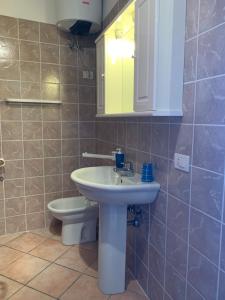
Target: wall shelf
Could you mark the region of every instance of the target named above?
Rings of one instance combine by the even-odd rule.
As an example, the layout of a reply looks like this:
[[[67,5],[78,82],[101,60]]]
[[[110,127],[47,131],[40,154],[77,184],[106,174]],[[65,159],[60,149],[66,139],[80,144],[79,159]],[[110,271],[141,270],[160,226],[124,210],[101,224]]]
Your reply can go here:
[[[48,100],[32,99],[20,99],[8,98],[4,100],[9,103],[28,103],[33,104],[31,103],[36,104],[61,104],[63,103],[59,100]]]

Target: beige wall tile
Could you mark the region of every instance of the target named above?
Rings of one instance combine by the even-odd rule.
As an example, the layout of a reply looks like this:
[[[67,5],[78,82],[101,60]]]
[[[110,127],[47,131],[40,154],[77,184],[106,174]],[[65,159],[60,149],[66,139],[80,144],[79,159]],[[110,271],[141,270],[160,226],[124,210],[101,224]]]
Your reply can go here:
[[[10,161],[6,161],[5,168],[5,178],[8,179],[24,178],[24,171],[23,164],[23,160],[12,160]]]
[[[8,233],[12,233],[19,232],[27,230],[26,229],[25,215],[20,215],[22,216],[18,216],[10,217],[6,218],[6,232]]]
[[[3,200],[0,200],[0,219],[3,219],[5,216],[4,209],[5,205]]]
[[[40,140],[38,141],[24,141],[24,157],[25,159],[38,158],[42,158],[43,156],[43,148],[42,141]]]
[[[29,214],[26,216],[27,222],[27,230],[33,230],[45,227],[45,222],[44,213],[32,213],[34,214]]]
[[[18,60],[19,58],[19,45],[18,40],[14,39],[12,39],[0,37],[0,59],[7,59]]]
[[[6,207],[6,217],[8,217],[20,215],[24,215],[25,213],[25,198],[23,197],[19,197],[21,198],[16,198],[6,199],[5,205]]]
[[[5,140],[21,140],[22,138],[22,122],[16,122],[2,121],[2,139]]]
[[[39,43],[26,41],[20,41],[20,59],[24,61],[34,61],[39,62],[40,60],[40,48]]]
[[[81,103],[83,103],[88,104],[86,103],[92,104],[96,104],[96,87],[83,86],[79,86],[79,102]]]
[[[41,61],[47,63],[59,64],[59,46],[50,44],[47,44],[41,43]]]
[[[61,122],[44,122],[43,125],[43,139],[61,139]]]
[[[4,159],[8,160],[19,159],[23,159],[23,145],[22,141],[3,141],[2,143],[2,147],[3,155]]]
[[[61,157],[56,157],[52,158],[46,158],[44,161],[44,169],[45,175],[50,175],[61,174],[62,172],[62,161]]]
[[[27,196],[26,199],[26,209],[28,214],[31,213],[37,212],[41,212],[44,211],[44,195],[37,195],[33,196]]]
[[[61,140],[44,140],[44,157],[57,157],[61,155]]]
[[[76,189],[76,185],[75,184],[71,179],[70,177],[71,173],[67,174],[64,174],[63,177],[63,189],[64,191],[68,191]]]
[[[60,83],[59,66],[60,65],[50,64],[43,64],[42,62],[41,67],[41,78],[42,82],[51,83]]]
[[[52,175],[50,176],[45,176],[45,191],[46,193],[50,193],[57,192],[62,190],[62,176],[60,175]]]
[[[79,157],[75,157],[71,156],[72,157],[64,157],[62,158],[63,164],[63,173],[70,173],[75,170],[79,168]]]
[[[77,90],[79,90],[78,86],[74,85],[68,84],[65,85],[61,84],[60,89],[60,99],[64,102],[74,103],[78,103],[79,91]]]
[[[21,82],[21,98],[24,99],[40,99],[41,97],[41,88],[39,83],[25,82]],[[30,104],[30,108],[29,111],[32,110],[32,104]],[[36,117],[36,115],[34,119],[35,121]]]
[[[31,62],[27,62],[21,61],[20,64],[21,76],[21,80],[24,81],[40,82],[40,63]]]
[[[86,152],[95,153],[96,151],[96,144],[95,139],[81,139],[80,142],[80,151],[81,153]]]
[[[74,138],[78,138],[79,136],[79,127],[78,122],[63,122],[62,125],[62,138],[65,139]]]
[[[43,194],[44,192],[44,184],[43,177],[33,177],[29,178],[25,178],[25,192],[26,196],[30,195],[34,195]]]
[[[67,46],[60,46],[60,64],[65,65],[74,66],[78,66],[78,54],[76,49],[71,49]]]
[[[96,130],[95,123],[93,122],[81,122],[80,125],[80,138],[95,138],[96,134]]]
[[[74,121],[78,120],[78,105],[76,104],[65,104],[65,102],[62,106],[62,120],[65,121]]]
[[[24,162],[25,177],[32,177],[39,176],[43,176],[43,159],[25,159]]]
[[[58,44],[58,38],[57,27],[54,25],[42,23],[40,23],[40,41],[46,43]]]
[[[11,80],[18,80],[20,79],[19,72],[19,62],[14,60],[10,60],[0,59],[0,79]]]
[[[18,81],[7,81],[1,80],[0,83],[0,99],[11,98],[20,98],[20,82]]]
[[[4,235],[6,233],[5,230],[5,219],[0,219],[0,235]]]
[[[12,198],[24,196],[24,179],[13,179],[9,180],[5,180],[4,184],[5,190],[5,198]]]
[[[6,121],[13,120],[11,121],[21,120],[21,105],[19,104],[8,104],[3,102],[0,104],[1,106],[1,120],[8,120]]]
[[[92,47],[88,48],[85,47],[78,52],[78,57],[79,67],[82,68],[87,69],[92,69],[92,70],[96,69],[96,52],[95,48]]]
[[[62,155],[65,156],[70,156],[79,155],[79,140],[77,139],[70,139],[66,140],[62,140]]]
[[[25,20],[20,19],[19,22],[19,39],[34,41],[39,41],[39,23],[37,22]]]
[[[18,37],[18,24],[17,19],[10,17],[4,16],[0,16],[0,36],[16,38]]]
[[[81,104],[79,106],[79,121],[93,121],[95,118],[97,111],[96,107],[95,105]]]
[[[59,100],[60,94],[60,88],[59,84],[55,83],[42,83],[41,88],[41,95],[42,99],[47,100]]]
[[[42,120],[42,110],[40,106],[34,105],[29,105],[23,104],[22,107],[22,120],[27,121],[37,121]]]
[[[78,69],[74,67],[66,66],[61,66],[60,71],[60,73],[61,83],[66,84],[77,84],[78,82]]]
[[[61,107],[53,105],[47,105],[43,106],[43,120],[46,121],[60,121],[61,119]]]
[[[40,122],[34,122],[26,121],[24,122],[23,123],[23,139],[26,140],[38,140],[42,139],[42,123]]]

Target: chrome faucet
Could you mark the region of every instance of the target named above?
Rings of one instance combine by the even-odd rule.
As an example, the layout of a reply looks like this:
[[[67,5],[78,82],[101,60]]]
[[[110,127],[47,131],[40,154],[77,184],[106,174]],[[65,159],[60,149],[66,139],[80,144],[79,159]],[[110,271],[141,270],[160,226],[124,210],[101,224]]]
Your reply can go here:
[[[134,175],[134,170],[133,163],[130,161],[128,161],[124,163],[124,167],[122,168],[114,168],[114,171],[120,175],[120,176],[129,177],[133,177]]]

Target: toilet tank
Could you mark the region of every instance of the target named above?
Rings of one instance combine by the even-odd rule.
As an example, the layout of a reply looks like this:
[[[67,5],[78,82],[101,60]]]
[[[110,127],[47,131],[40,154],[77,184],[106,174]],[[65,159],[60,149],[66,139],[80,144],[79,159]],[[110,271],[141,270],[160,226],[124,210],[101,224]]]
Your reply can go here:
[[[90,34],[98,32],[101,28],[102,14],[102,0],[56,0],[56,6],[57,24],[60,29],[66,31],[76,34]]]

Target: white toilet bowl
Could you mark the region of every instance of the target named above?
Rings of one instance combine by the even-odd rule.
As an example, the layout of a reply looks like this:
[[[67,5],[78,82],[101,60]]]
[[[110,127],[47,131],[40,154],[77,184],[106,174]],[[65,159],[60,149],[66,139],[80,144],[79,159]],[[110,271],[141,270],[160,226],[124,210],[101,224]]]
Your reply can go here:
[[[87,200],[85,197],[81,196],[82,197],[74,197],[57,199],[52,201],[48,204],[48,209],[50,210],[54,217],[62,221],[62,240],[63,244],[68,245],[79,244],[96,240],[96,229],[98,214],[98,204],[95,202]]]

